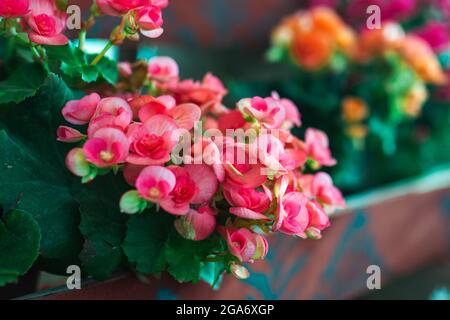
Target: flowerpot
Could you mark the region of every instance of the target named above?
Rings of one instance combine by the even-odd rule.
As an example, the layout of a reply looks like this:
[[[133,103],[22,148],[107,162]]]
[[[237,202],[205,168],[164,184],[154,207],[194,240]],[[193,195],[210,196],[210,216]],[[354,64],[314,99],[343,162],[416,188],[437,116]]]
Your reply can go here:
[[[374,265],[380,268],[381,289],[393,280],[449,256],[450,232],[450,167],[423,177],[354,196],[348,200],[349,209],[338,213],[332,221],[333,227],[326,231],[321,241],[295,239],[278,236],[272,238],[269,254],[264,261],[249,266],[252,275],[246,280],[238,280],[226,275],[219,290],[213,290],[206,283],[192,284],[179,284],[164,275],[161,279],[150,279],[148,284],[143,283],[131,274],[126,274],[102,283],[88,282],[84,283],[81,290],[68,290],[64,287],[26,297],[30,299],[231,299],[346,299],[370,293],[367,284],[372,273],[368,267]]]

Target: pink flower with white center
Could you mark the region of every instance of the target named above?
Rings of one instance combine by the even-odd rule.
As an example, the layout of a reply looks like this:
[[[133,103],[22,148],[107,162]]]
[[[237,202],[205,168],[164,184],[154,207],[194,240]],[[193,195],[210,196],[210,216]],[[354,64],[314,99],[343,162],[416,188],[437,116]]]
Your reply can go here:
[[[264,259],[267,254],[268,250],[268,244],[266,239],[262,236],[253,232],[246,228],[234,229],[229,228],[224,231],[230,253],[236,257],[242,262],[252,262],[255,260]]]
[[[188,213],[190,209],[190,204],[200,204],[208,202],[215,194],[218,188],[218,181],[212,169],[202,163],[197,165],[187,165],[183,167],[173,166],[167,167],[172,171],[176,178],[176,185],[168,197],[161,201],[160,206],[168,212],[175,215],[184,215]]]
[[[310,189],[311,187],[311,194],[316,197],[319,202],[330,207],[334,208],[336,207],[341,208],[345,208],[345,201],[339,189],[335,187],[331,178],[328,174],[323,172],[318,172],[320,173],[315,174],[311,182]]]
[[[87,96],[86,96],[79,100],[72,100],[66,103],[65,107],[62,110],[62,114],[66,121],[76,125],[82,125],[86,124],[90,121],[94,114],[101,99],[97,93],[93,93]]]
[[[29,13],[29,0],[0,0],[0,17],[9,18],[16,18],[24,16]]]
[[[157,38],[164,32],[162,27],[163,23],[162,13],[160,8],[156,6],[150,5],[145,6],[137,8],[135,11],[137,27],[138,26],[142,35],[151,38]]]
[[[237,105],[238,109],[245,115],[249,116],[254,119],[258,121],[264,126],[268,128],[280,128],[286,118],[286,112],[285,108],[280,101],[270,97],[268,98],[255,97],[253,98],[248,98],[240,100]]]
[[[172,171],[166,168],[159,166],[148,166],[142,170],[138,177],[136,181],[136,187],[140,196],[144,199],[151,202],[158,203],[169,195],[169,194],[173,189],[175,187],[176,179]]]
[[[124,163],[129,153],[129,142],[126,136],[121,130],[114,128],[101,128],[92,135],[83,146],[83,150],[86,157],[87,161],[94,164],[98,167],[103,168],[111,167],[117,164]]]
[[[222,185],[222,191],[224,196],[228,203],[232,206],[229,211],[233,214],[241,218],[259,220],[271,220],[264,213],[269,207],[271,201],[265,192],[254,190],[256,189],[238,187],[226,183]]]
[[[328,138],[326,134],[322,131],[315,129],[309,128],[306,130],[305,139],[306,147],[309,158],[315,161],[321,166],[334,166],[337,162],[332,156],[330,151]]]
[[[58,141],[72,143],[80,141],[86,136],[77,130],[70,127],[64,126],[59,126],[57,130],[57,139]]]
[[[281,218],[280,219],[279,231],[286,234],[298,236],[302,238],[307,238],[305,232],[308,227],[309,223],[309,213],[307,207],[308,200],[306,196],[301,193],[297,192],[289,192],[282,197],[278,202],[277,213]]]
[[[190,209],[187,214],[183,216],[176,220],[174,224],[176,229],[180,235],[186,239],[190,240],[199,241],[203,240],[207,238],[214,232],[216,225],[216,215],[214,211],[208,206],[202,206],[196,210]]]
[[[31,12],[26,16],[26,21],[31,30],[28,32],[28,36],[31,41],[38,44],[49,45],[64,45],[68,43],[68,38],[62,33],[64,32],[67,18],[67,14],[58,10],[53,0],[34,0],[30,2],[30,8]]]
[[[178,81],[179,77],[179,67],[175,60],[169,57],[163,56],[157,56],[150,59],[148,63],[148,73],[150,78],[159,82],[165,83]]]
[[[158,165],[163,164],[169,161],[171,152],[179,140],[178,129],[179,128],[173,119],[165,115],[155,115],[144,122],[144,123],[131,126],[128,133],[128,138],[130,142],[130,154],[127,159],[127,162],[138,165]]]

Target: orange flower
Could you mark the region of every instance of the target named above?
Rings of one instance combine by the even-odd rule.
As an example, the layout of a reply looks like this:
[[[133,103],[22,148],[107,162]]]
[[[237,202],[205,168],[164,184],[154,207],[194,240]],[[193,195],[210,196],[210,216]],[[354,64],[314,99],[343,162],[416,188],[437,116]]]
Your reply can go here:
[[[291,54],[293,59],[302,67],[309,70],[316,70],[326,65],[330,60],[334,51],[334,46],[329,36],[325,33],[321,31],[315,32],[299,32],[297,33],[294,41],[291,46]]]
[[[356,36],[353,30],[345,24],[341,18],[331,9],[326,7],[315,7],[311,12],[311,16],[315,30],[320,30],[330,35],[339,48],[343,50],[344,52],[349,53],[353,50],[356,45]]]
[[[416,36],[407,35],[400,44],[398,50],[400,54],[415,70],[420,77],[427,83],[440,84],[445,84],[447,80],[446,76],[432,49],[426,41]]]
[[[355,60],[365,62],[373,58],[373,57],[381,54],[387,50],[395,50],[399,45],[404,38],[404,32],[402,28],[399,24],[390,22],[383,24],[381,29],[368,30],[364,30],[360,35],[359,39],[358,48],[355,52],[354,58]]]
[[[366,103],[362,99],[355,97],[345,97],[342,102],[342,117],[346,123],[352,123],[359,122],[367,118],[368,114],[368,109]]]
[[[346,25],[334,11],[328,8],[322,7],[317,7],[309,11],[300,11],[295,14],[284,19],[278,27],[276,27],[272,35],[272,40],[275,45],[281,45],[289,47],[293,60],[305,69],[314,70],[323,67],[329,63],[336,48],[349,55],[354,51],[356,44],[356,36],[352,29]]]

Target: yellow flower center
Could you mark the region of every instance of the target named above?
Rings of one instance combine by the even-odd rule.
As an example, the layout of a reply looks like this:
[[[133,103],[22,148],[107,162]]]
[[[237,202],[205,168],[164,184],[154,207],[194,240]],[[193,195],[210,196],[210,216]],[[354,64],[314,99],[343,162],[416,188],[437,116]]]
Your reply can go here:
[[[154,199],[155,199],[159,198],[160,194],[160,190],[158,188],[154,187],[153,187],[151,188],[150,188],[149,192],[149,196]]]
[[[100,157],[103,161],[108,162],[109,162],[114,158],[114,154],[112,152],[108,151],[101,151],[100,153]]]

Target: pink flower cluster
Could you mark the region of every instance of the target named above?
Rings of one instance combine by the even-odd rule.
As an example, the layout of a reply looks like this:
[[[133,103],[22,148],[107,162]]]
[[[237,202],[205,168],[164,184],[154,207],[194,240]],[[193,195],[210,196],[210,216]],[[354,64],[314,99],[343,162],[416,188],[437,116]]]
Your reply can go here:
[[[66,27],[67,13],[58,10],[54,0],[0,0],[0,17],[9,18],[21,18],[23,28],[28,34],[29,40],[37,44],[52,45],[64,45],[68,43],[68,39],[63,33]]]
[[[150,38],[158,38],[163,32],[162,24],[163,26],[162,9],[168,6],[168,0],[96,0],[96,4],[104,14],[112,16],[127,16],[128,18],[129,27],[140,30],[141,34]]]
[[[268,252],[267,233],[278,231],[288,235],[317,239],[321,237],[321,232],[330,225],[328,213],[337,208],[346,206],[343,198],[327,173],[305,174],[306,169],[314,170],[337,163],[331,155],[327,136],[319,130],[307,129],[304,141],[292,135],[290,129],[301,124],[299,110],[290,100],[282,99],[275,93],[266,98],[254,97],[238,101],[236,109],[231,110],[223,106],[222,99],[227,92],[221,80],[209,73],[202,81],[179,80],[177,63],[168,57],[155,57],[148,62],[148,79],[151,88],[158,88],[159,96],[145,95],[101,98],[98,94],[92,93],[79,100],[69,101],[62,110],[63,116],[69,123],[86,127],[86,134],[67,126],[60,126],[57,133],[59,141],[81,143],[69,153],[66,159],[68,169],[87,183],[100,174],[121,171],[125,179],[133,188],[122,196],[120,203],[121,211],[128,214],[138,214],[152,206],[176,217],[175,229],[188,240],[204,240],[217,231],[228,242],[228,251],[240,263],[263,259]],[[126,64],[121,64],[122,76],[132,76],[132,68]],[[254,132],[243,140],[236,139],[236,132]],[[202,125],[199,136],[194,133]],[[182,159],[181,163],[176,161],[177,156]],[[180,149],[181,144],[190,148]]]

